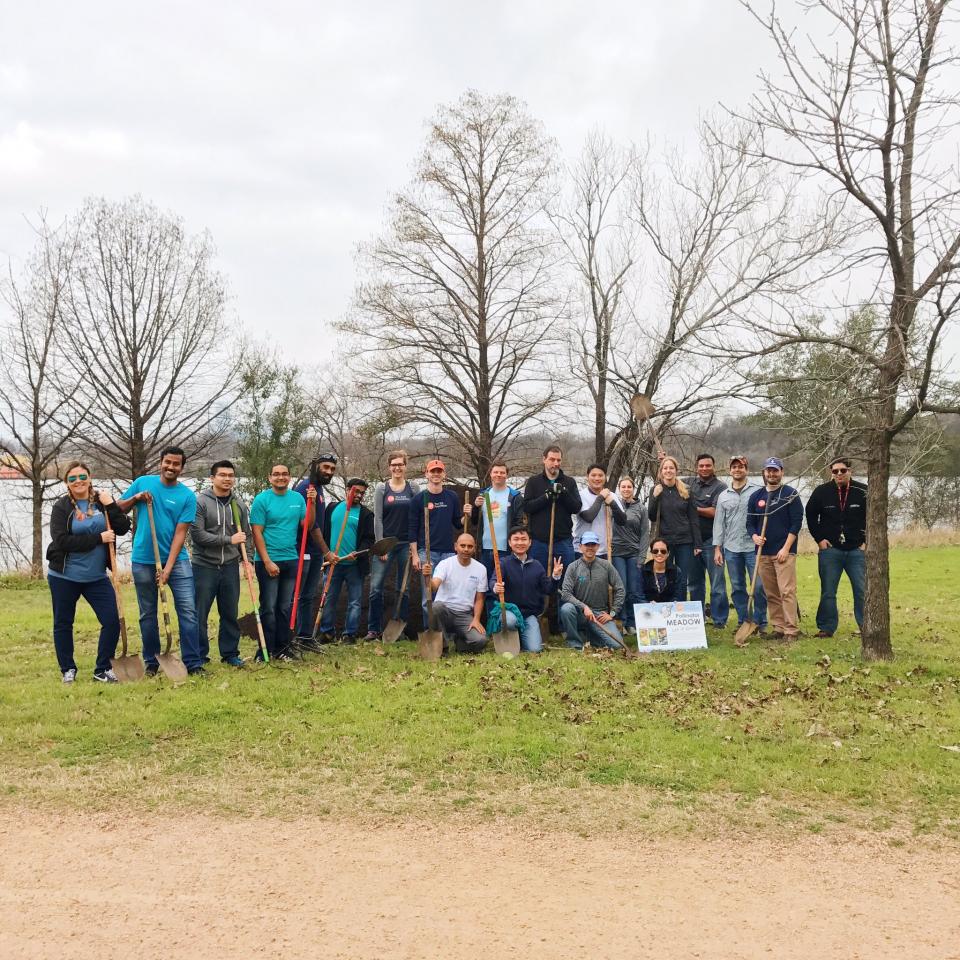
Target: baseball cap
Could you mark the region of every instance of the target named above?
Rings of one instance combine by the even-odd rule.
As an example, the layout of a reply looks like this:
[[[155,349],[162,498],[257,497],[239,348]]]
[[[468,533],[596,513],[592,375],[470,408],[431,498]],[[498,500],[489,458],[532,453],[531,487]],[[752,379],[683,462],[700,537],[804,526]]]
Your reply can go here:
[[[748,458],[743,455],[735,455],[731,457],[729,461],[731,465],[735,463],[741,463],[744,467],[748,466]]]
[[[427,463],[426,470],[428,472],[432,470],[437,469],[445,470],[445,465],[442,460],[438,459],[433,459]]]
[[[783,471],[783,462],[781,459],[774,457],[770,457],[764,462],[763,467],[764,469],[773,468]]]
[[[600,537],[595,533],[587,531],[581,537],[581,545],[592,544],[600,544]]]

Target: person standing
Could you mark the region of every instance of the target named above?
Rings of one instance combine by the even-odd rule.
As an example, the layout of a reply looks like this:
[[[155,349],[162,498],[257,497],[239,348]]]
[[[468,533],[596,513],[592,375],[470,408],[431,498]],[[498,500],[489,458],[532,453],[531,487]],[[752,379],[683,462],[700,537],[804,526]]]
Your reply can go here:
[[[240,591],[240,545],[247,543],[249,532],[249,512],[245,503],[234,495],[236,476],[234,464],[228,460],[220,460],[211,465],[212,488],[203,490],[197,498],[197,512],[191,528],[192,554],[198,623],[199,650],[205,663],[209,661],[208,617],[215,599],[219,618],[218,647],[221,662],[238,668],[245,665],[239,651],[240,631],[238,615]],[[240,523],[235,523],[235,507]]]
[[[646,558],[649,536],[649,522],[646,506],[634,495],[635,489],[632,478],[624,477],[618,485],[618,496],[625,513],[625,523],[613,526],[613,564],[625,586],[625,599],[623,609],[619,612],[627,635],[636,631],[634,604],[645,602],[641,570]]]
[[[481,550],[480,559],[487,571],[488,578],[494,573],[492,538],[487,516],[484,494],[489,494],[494,530],[501,562],[508,556],[507,541],[509,530],[516,526],[522,526],[526,520],[523,493],[507,484],[508,468],[505,460],[497,459],[491,464],[490,473],[491,485],[483,490],[474,502],[471,514],[471,523]]]
[[[315,649],[313,640],[314,610],[323,570],[321,559],[330,562],[336,562],[334,555],[323,535],[325,506],[324,488],[329,485],[336,472],[338,459],[333,452],[322,453],[309,464],[308,475],[292,488],[307,502],[309,489],[313,488],[316,492],[312,510],[308,510],[313,516],[308,535],[301,578],[301,586],[297,601],[297,615],[295,625],[295,642],[306,649]],[[297,532],[298,556],[302,535],[302,527]]]
[[[678,569],[678,590],[681,600],[685,600],[689,575],[702,548],[701,530],[695,501],[685,483],[678,476],[678,464],[674,457],[666,456],[660,462],[657,481],[648,500],[648,517],[652,524],[652,537],[660,537],[668,544]]]
[[[200,652],[193,569],[184,543],[196,515],[197,499],[193,491],[178,481],[187,461],[183,448],[172,446],[161,451],[159,475],[146,475],[135,479],[116,504],[125,513],[137,508],[131,563],[140,614],[139,619],[146,676],[156,676],[159,666],[160,637],[157,616],[158,587],[153,544],[146,504],[152,505],[161,565],[160,582],[170,587],[177,616],[182,661],[190,674],[203,675],[204,662]]]
[[[367,641],[379,639],[383,626],[384,585],[391,564],[395,565],[395,590],[399,593],[403,579],[405,561],[409,553],[409,525],[410,505],[414,497],[420,492],[418,484],[406,478],[408,460],[406,451],[399,449],[388,454],[389,479],[377,485],[374,496],[374,533],[376,541],[388,537],[397,537],[397,544],[387,555],[371,559]],[[409,605],[406,590],[401,598],[398,617],[406,622]]]
[[[554,561],[552,577],[548,577],[546,572],[540,563],[529,556],[531,538],[525,526],[517,525],[510,529],[508,536],[509,554],[501,563],[503,585],[497,583],[495,572],[489,577],[489,587],[498,601],[502,597],[505,604],[512,604],[519,609],[523,622],[520,626],[513,612],[506,610],[505,629],[520,629],[521,651],[538,653],[542,651],[543,643],[539,621],[548,597],[560,583],[563,571],[562,561],[558,558]]]
[[[271,467],[269,489],[263,491],[254,498],[250,511],[250,518],[253,540],[256,548],[255,569],[259,587],[261,621],[268,653],[272,659],[288,663],[299,658],[293,645],[290,621],[299,554],[297,532],[307,513],[307,501],[289,488],[291,478],[289,468],[281,463]],[[316,487],[307,491],[307,500],[316,498]],[[262,655],[258,650],[257,659],[262,661]]]
[[[706,617],[708,611],[714,626],[721,629],[725,627],[729,614],[729,603],[723,566],[716,563],[713,536],[713,529],[717,500],[727,485],[715,474],[715,459],[710,453],[700,453],[696,460],[696,476],[684,479],[695,502],[699,521],[702,548],[700,553],[696,555],[689,575],[688,586],[690,601],[700,601]],[[710,583],[710,600],[706,600],[706,579]]]
[[[92,473],[84,462],[75,460],[70,462],[62,475],[68,492],[52,505],[50,521],[51,541],[47,549],[48,577],[53,613],[53,636],[56,655],[64,684],[74,683],[77,675],[77,665],[74,656],[74,624],[76,607],[80,597],[86,599],[101,624],[93,679],[106,684],[119,682],[111,667],[111,658],[115,656],[120,633],[117,598],[107,572],[112,568],[108,544],[130,531],[130,521],[106,491],[93,490]]]
[[[763,471],[764,487],[750,495],[748,502],[747,528],[755,545],[760,547],[759,574],[767,598],[768,614],[776,639],[794,639],[799,636],[796,576],[796,557],[797,541],[803,520],[803,509],[797,490],[783,483],[783,461],[772,456],[765,461]],[[760,536],[765,514],[767,522],[766,535]]]
[[[748,461],[745,456],[736,455],[731,458],[729,468],[732,483],[717,498],[712,534],[714,561],[721,569],[726,568],[730,580],[731,598],[738,617],[738,627],[748,618],[748,582],[753,579],[757,553],[756,548],[747,529],[748,505],[750,497],[762,488],[748,479]],[[762,583],[758,580],[754,587],[753,610],[754,619],[762,635],[765,631],[767,622],[767,605]]]
[[[347,603],[342,643],[355,644],[360,623],[363,583],[369,569],[369,549],[374,545],[374,514],[362,502],[367,489],[367,482],[361,478],[352,478],[347,481],[347,495],[349,508],[346,500],[328,510],[324,533],[327,541],[334,544],[337,561],[330,576],[330,584],[321,622],[321,643],[332,642],[340,591],[343,586],[347,586]]]
[[[473,558],[476,543],[470,534],[461,533],[456,540],[455,555],[445,557],[434,567],[428,558],[422,565],[426,588],[437,592],[433,607],[434,617],[442,632],[445,653],[452,642],[457,653],[473,654],[482,652],[487,642],[486,634],[481,621],[485,601],[487,577],[485,567]]]
[[[579,552],[583,532],[591,531],[599,537],[600,543],[597,554],[605,559],[611,559],[607,554],[607,531],[606,512],[610,510],[613,527],[622,525],[626,519],[625,511],[614,494],[605,486],[606,476],[604,468],[598,464],[593,464],[588,468],[586,489],[579,489],[582,507],[574,519],[573,538],[574,550]]]
[[[434,569],[443,560],[455,556],[454,547],[455,530],[458,534],[463,528],[463,514],[460,501],[455,492],[444,488],[445,466],[442,460],[435,459],[428,462],[425,473],[427,483],[425,489],[417,493],[411,500],[408,518],[408,539],[412,569],[420,574],[422,563],[429,562]],[[424,508],[428,510],[431,553],[427,558],[425,543]],[[427,624],[426,590],[422,590],[422,623]]]
[[[584,506],[575,480],[565,475],[561,469],[562,451],[559,446],[553,445],[544,449],[542,457],[543,471],[529,478],[524,488],[524,507],[532,540],[530,555],[546,569],[552,565],[554,558],[559,556],[565,568],[569,568],[575,557],[572,535],[573,531],[573,516],[581,511]],[[553,543],[553,557],[547,557],[550,533],[551,512],[554,518]]]
[[[851,461],[841,456],[830,463],[832,479],[815,488],[806,506],[807,527],[819,547],[818,567],[821,589],[816,618],[818,637],[830,637],[837,630],[839,620],[836,597],[841,575],[846,573],[852,588],[855,618],[858,629],[862,628],[865,590],[865,553],[867,498],[867,485],[853,479]]]
[[[623,644],[612,614],[622,606],[625,595],[624,586],[612,563],[597,556],[600,538],[590,530],[581,536],[581,556],[574,561],[564,574],[561,591],[559,616],[567,641],[567,646],[578,650],[583,648],[585,634],[592,646],[618,648]],[[608,607],[609,587],[613,588],[613,603]]]

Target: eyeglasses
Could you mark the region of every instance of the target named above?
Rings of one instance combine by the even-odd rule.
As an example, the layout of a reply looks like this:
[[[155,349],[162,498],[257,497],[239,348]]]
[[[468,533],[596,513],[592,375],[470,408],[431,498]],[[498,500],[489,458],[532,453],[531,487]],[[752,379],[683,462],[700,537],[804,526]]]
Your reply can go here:
[[[652,549],[651,552],[654,555],[667,555],[668,550],[664,549]]]
[[[389,465],[391,469],[397,468],[401,468],[405,466],[405,463],[401,462],[396,462],[394,463],[390,463]]]
[[[843,475],[848,473],[848,469],[845,467],[839,468],[831,469],[831,473],[834,475]]]
[[[71,475],[67,477],[67,483],[73,483],[79,481],[85,481],[89,478],[87,473],[81,474]]]

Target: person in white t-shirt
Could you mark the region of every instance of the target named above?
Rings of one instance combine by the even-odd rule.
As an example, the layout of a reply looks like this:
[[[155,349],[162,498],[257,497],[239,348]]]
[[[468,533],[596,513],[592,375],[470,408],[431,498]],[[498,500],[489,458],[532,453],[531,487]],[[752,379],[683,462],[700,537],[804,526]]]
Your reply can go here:
[[[455,542],[455,556],[440,561],[434,569],[430,563],[423,563],[423,574],[430,577],[429,583],[436,596],[433,606],[434,618],[442,631],[445,651],[451,642],[458,653],[480,653],[486,645],[486,635],[480,619],[483,613],[487,579],[486,568],[473,557],[476,543],[470,534],[461,534]]]

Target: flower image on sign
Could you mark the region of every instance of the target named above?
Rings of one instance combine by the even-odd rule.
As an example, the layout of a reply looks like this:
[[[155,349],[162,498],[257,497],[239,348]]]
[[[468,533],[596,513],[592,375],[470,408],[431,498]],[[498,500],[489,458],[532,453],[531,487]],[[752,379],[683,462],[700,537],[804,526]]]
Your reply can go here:
[[[702,603],[694,602],[651,603],[635,604],[634,609],[637,628],[638,652],[648,652],[707,648]]]

